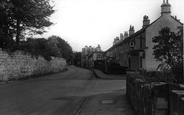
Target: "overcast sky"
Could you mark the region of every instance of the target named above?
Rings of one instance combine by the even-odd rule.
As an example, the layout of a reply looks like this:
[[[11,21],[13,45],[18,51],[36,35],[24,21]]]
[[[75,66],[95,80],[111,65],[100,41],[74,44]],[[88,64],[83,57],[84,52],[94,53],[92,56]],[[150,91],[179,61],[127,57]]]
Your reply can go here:
[[[136,32],[142,28],[142,24],[143,16],[145,15],[149,16],[150,21],[152,22],[158,18],[161,14],[161,7],[160,7],[164,0],[53,0],[55,5],[56,12],[51,16],[50,20],[55,23],[54,25],[49,28],[47,33],[46,33],[41,36],[47,38],[52,35],[56,35],[67,41],[71,46],[74,51],[81,51],[83,47],[88,46],[97,47],[98,44],[100,44],[102,50],[105,51],[112,46],[113,40],[116,36],[120,36],[120,33],[125,33],[123,32],[129,30],[130,25],[134,26]],[[178,19],[180,19],[183,24],[184,20],[184,0],[168,0],[171,5],[171,9],[172,15],[177,15]]]

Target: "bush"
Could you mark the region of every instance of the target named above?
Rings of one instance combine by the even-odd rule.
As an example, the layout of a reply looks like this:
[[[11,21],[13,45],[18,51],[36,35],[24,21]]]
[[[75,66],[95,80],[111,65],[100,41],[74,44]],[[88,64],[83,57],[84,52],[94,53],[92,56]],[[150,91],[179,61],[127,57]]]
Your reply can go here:
[[[151,71],[141,69],[137,70],[137,72],[128,74],[131,75],[133,77],[141,79],[148,83],[155,82],[167,82],[171,83],[176,82],[175,75],[171,73],[173,72],[169,71]]]

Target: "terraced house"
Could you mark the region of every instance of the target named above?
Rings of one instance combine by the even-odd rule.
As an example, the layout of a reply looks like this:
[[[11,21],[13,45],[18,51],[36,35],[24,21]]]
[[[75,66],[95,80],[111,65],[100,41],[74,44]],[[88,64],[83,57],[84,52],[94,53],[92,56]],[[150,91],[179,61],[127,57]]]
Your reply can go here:
[[[165,27],[169,27],[172,31],[177,31],[178,26],[183,26],[183,23],[182,23],[175,17],[171,15],[171,5],[170,5],[168,0],[163,0],[163,4],[161,6],[161,16],[157,19],[151,23],[149,17],[145,15],[143,18],[143,23],[142,27],[139,31],[135,32],[134,31],[134,27],[130,25],[129,34],[128,36],[126,32],[125,34],[120,36],[120,40],[119,38],[114,39],[114,45],[105,52],[105,56],[106,58],[111,57],[113,57],[118,64],[119,62],[121,66],[127,66],[130,70],[134,70],[141,67],[141,68],[149,70],[155,70],[157,67],[161,62],[156,61],[153,54],[153,49],[154,43],[152,42],[152,38],[158,35],[160,30]]]

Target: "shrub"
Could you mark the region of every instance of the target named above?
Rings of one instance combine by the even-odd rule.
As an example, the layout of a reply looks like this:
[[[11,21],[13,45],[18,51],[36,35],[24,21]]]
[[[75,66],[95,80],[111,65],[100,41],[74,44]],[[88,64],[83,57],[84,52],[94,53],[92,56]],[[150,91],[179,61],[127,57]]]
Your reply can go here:
[[[183,75],[183,41],[183,26],[180,27],[179,26],[177,32],[175,32],[171,31],[169,27],[162,28],[159,32],[159,35],[154,37],[152,40],[155,44],[153,48],[153,55],[154,55],[156,60],[159,61],[164,61],[169,67],[172,71],[172,72],[175,76],[176,81],[177,83],[181,83],[184,82]]]
[[[129,74],[133,77],[138,78],[144,80],[144,81],[149,83],[154,82],[169,82],[171,83],[176,82],[175,77],[175,75],[171,73],[173,72],[171,71],[150,71],[142,69],[138,69],[140,70],[137,70],[137,72]]]

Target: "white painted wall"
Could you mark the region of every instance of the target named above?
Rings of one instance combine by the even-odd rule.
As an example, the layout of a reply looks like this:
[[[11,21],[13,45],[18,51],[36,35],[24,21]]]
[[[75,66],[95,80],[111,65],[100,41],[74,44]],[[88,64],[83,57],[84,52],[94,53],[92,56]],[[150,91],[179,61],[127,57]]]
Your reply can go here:
[[[152,49],[154,45],[152,41],[152,38],[158,35],[160,30],[162,29],[160,28],[168,27],[172,30],[170,31],[177,31],[177,27],[180,26],[181,26],[181,24],[170,16],[171,15],[163,15],[163,16],[150,26],[146,29],[146,46],[149,48],[145,50],[146,56],[146,69],[149,70],[155,70],[157,68],[158,64],[162,63],[157,61],[156,60],[154,57],[153,53],[153,49]]]

